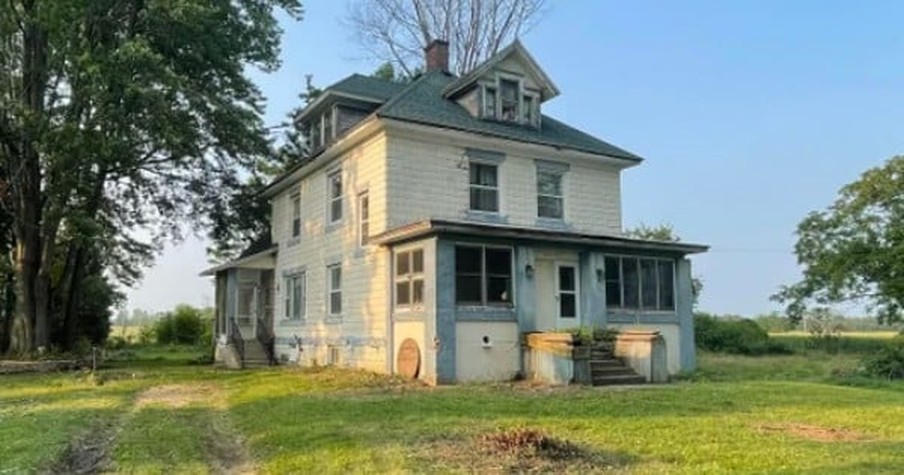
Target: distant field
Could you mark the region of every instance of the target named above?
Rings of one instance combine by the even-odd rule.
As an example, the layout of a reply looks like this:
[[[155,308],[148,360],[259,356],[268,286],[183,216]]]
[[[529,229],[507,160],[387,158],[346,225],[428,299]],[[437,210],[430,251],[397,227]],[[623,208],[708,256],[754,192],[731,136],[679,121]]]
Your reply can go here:
[[[133,342],[137,341],[139,333],[144,326],[138,325],[125,325],[127,326],[113,324],[115,325],[111,325],[109,336],[112,337],[119,337],[124,338]]]
[[[882,339],[892,338],[900,334],[898,331],[883,331],[861,332],[854,331],[852,332],[840,332],[838,336],[845,338],[859,338]],[[770,333],[771,336],[785,337],[809,337],[812,335],[808,332],[802,331],[789,331],[787,332],[778,332]]]
[[[876,353],[887,345],[888,341],[900,333],[893,331],[861,332],[842,332],[836,336],[828,338],[814,338],[811,334],[800,331],[790,332],[770,333],[771,338],[783,344],[797,353],[807,353],[815,351],[820,351],[831,354],[841,353],[845,354],[862,355]]]

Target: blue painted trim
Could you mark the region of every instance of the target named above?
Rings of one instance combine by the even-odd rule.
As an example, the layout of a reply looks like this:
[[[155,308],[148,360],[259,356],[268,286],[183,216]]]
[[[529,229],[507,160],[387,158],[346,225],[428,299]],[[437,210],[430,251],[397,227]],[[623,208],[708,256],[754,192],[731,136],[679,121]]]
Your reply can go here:
[[[694,334],[693,303],[692,276],[691,262],[687,259],[679,259],[676,264],[676,302],[677,318],[679,322],[681,371],[693,371],[696,367],[696,350]]]
[[[426,327],[428,331],[425,340],[425,345],[429,345],[433,338],[437,339],[439,346],[436,356],[436,383],[441,384],[453,383],[456,379],[456,317],[455,294],[455,250],[454,241],[436,240],[436,318],[427,320]]]
[[[596,253],[588,252],[580,252],[579,257],[581,311],[581,324],[583,325],[601,328],[605,326],[605,295],[604,282],[600,282],[597,270],[603,272],[602,256]]]
[[[472,160],[488,164],[499,165],[505,160],[506,156],[504,153],[488,150],[472,148],[466,148],[465,153],[471,161]]]
[[[660,314],[630,313],[614,313],[619,311],[610,308],[608,315],[608,322],[620,324],[680,324],[679,317],[675,314],[668,314],[664,313]]]
[[[462,308],[460,307],[455,310],[456,321],[483,322],[518,322],[518,316],[515,308],[509,309],[500,309],[486,308],[482,309],[468,308]]]
[[[232,268],[227,271],[226,293],[226,305],[225,314],[227,319],[231,320],[235,320],[236,316],[238,283],[238,273],[236,268]]]
[[[520,331],[537,331],[536,288],[536,264],[533,246],[517,246],[514,251],[515,255],[515,283],[514,294],[516,305],[515,309]],[[533,275],[529,278],[526,271],[527,265],[533,269]]]

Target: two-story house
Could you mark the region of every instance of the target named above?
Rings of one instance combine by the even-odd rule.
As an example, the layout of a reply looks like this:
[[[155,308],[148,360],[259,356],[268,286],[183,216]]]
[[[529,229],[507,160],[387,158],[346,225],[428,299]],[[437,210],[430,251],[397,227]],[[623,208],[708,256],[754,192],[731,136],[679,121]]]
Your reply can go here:
[[[620,187],[622,171],[642,163],[639,157],[543,114],[543,106],[560,91],[518,41],[461,78],[447,72],[448,44],[438,40],[427,47],[426,71],[407,85],[354,74],[328,88],[300,114],[313,153],[270,184],[261,197],[272,202],[271,239],[257,243],[236,260],[206,272],[216,276],[217,333],[223,347],[234,343],[247,360],[261,353],[254,336],[274,336],[273,358],[307,365],[334,364],[390,373],[402,371],[434,383],[509,379],[523,371],[522,335],[527,332],[581,327],[656,328],[665,339],[669,373],[694,368],[691,268],[687,255],[704,251],[706,246],[632,239],[622,236]]]

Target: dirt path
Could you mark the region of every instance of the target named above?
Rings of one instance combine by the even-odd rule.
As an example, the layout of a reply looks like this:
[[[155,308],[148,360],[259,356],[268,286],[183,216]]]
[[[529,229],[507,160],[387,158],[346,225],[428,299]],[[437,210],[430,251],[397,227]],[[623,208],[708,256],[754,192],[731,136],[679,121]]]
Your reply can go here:
[[[149,406],[177,410],[189,407],[204,409],[203,458],[212,474],[223,475],[244,475],[255,474],[256,470],[243,439],[229,423],[224,396],[220,387],[209,384],[168,384],[150,387],[136,395],[129,410],[118,421],[98,424],[73,438],[56,461],[45,473],[87,475],[117,471],[111,457],[118,435],[132,420],[136,413]]]

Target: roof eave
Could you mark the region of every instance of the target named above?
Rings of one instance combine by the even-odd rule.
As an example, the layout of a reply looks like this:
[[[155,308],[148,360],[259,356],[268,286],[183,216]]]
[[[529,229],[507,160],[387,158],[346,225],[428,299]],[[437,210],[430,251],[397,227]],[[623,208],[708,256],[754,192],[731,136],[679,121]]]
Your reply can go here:
[[[271,255],[275,255],[278,251],[278,245],[275,244],[267,249],[260,252],[236,259],[203,271],[198,275],[204,277],[209,276],[213,276],[222,271],[234,268],[240,268],[242,265],[263,257],[267,257]]]

